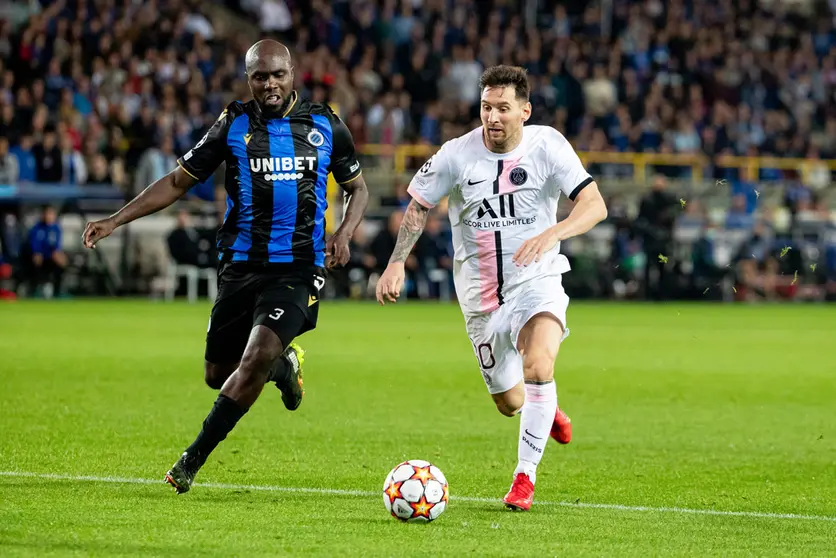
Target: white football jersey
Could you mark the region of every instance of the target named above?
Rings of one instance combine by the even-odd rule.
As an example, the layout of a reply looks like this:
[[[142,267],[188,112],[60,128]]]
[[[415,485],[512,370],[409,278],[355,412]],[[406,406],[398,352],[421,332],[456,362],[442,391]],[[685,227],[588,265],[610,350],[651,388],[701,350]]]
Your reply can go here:
[[[454,278],[461,308],[467,314],[491,312],[497,309],[512,290],[518,291],[525,282],[535,277],[569,271],[568,259],[559,254],[559,245],[538,263],[525,268],[519,267],[512,260],[514,254],[524,241],[534,237],[556,223],[557,205],[561,193],[573,200],[584,187],[593,182],[573,148],[561,133],[551,127],[532,125],[523,127],[523,138],[519,146],[509,153],[493,153],[484,145],[481,127],[445,143],[437,153],[427,161],[413,178],[408,189],[413,199],[430,209],[447,196],[454,251]]]

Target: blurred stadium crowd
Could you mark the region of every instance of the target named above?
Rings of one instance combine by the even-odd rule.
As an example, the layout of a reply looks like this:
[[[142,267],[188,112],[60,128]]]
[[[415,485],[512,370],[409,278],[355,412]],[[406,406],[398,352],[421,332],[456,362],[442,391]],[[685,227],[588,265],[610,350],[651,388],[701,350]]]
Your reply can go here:
[[[440,144],[479,125],[478,80],[483,68],[499,63],[525,66],[532,82],[533,123],[556,126],[579,151],[705,155],[704,179],[715,187],[710,197],[693,196],[693,167],[657,164],[646,184],[631,183],[633,165],[594,161],[587,166],[609,199],[610,217],[596,247],[584,240],[566,244],[575,271],[566,283],[576,296],[679,298],[836,298],[836,239],[829,159],[836,159],[836,27],[830,5],[816,1],[694,0],[597,1],[435,0],[231,0],[212,2],[173,0],[34,0],[0,5],[0,185],[53,183],[116,187],[129,196],[174,168],[177,156],[197,142],[229,101],[248,98],[243,55],[259,33],[285,41],[294,53],[298,91],[307,98],[334,103],[349,127],[361,154],[367,145]],[[53,290],[68,264],[53,210],[22,211],[20,203],[0,197],[0,278],[9,292],[21,284],[40,294],[45,284]],[[408,177],[391,173],[378,189],[373,218],[356,236],[352,264],[334,280],[335,296],[364,296],[370,279],[385,266],[399,223]],[[410,293],[417,297],[451,297],[451,253],[445,214],[434,215],[410,263]],[[168,239],[168,255],[180,263],[211,268],[217,188],[213,179],[193,191],[201,226],[182,210]],[[726,155],[797,157],[807,161],[802,171],[761,165],[753,172],[713,164]],[[227,19],[255,29],[256,37],[239,34]],[[608,185],[625,182],[631,187],[609,191]],[[378,159],[366,157],[363,164],[373,167]]]

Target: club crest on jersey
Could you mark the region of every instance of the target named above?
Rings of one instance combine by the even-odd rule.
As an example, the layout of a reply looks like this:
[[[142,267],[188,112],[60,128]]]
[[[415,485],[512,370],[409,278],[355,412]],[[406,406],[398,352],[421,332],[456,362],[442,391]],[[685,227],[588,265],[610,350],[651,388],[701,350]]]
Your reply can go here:
[[[511,183],[517,186],[524,184],[527,180],[527,173],[524,168],[518,167],[514,167],[509,174],[509,179]]]
[[[325,141],[324,137],[321,132],[317,130],[313,130],[307,134],[307,140],[311,145],[315,147],[319,147],[323,145]]]

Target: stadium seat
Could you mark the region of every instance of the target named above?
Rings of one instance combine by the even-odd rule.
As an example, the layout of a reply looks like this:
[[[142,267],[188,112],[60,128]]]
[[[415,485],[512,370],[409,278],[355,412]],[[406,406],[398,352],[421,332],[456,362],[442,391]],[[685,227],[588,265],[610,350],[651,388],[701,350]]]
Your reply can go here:
[[[166,301],[173,301],[179,282],[179,277],[186,277],[187,281],[187,296],[189,303],[195,303],[198,298],[198,282],[201,278],[206,280],[208,285],[208,297],[213,300],[217,294],[217,270],[212,268],[200,268],[196,266],[179,264],[171,260],[167,270],[167,278],[165,296]]]

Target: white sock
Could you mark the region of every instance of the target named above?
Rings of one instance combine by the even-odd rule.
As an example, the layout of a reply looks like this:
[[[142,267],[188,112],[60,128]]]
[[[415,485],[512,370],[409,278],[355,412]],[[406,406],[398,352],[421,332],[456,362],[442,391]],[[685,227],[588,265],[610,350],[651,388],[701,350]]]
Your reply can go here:
[[[526,398],[521,412],[520,435],[518,450],[518,463],[514,474],[523,473],[528,475],[533,484],[536,480],[536,468],[542,458],[543,452],[549,439],[558,403],[555,383],[552,381],[546,384],[525,384]]]

